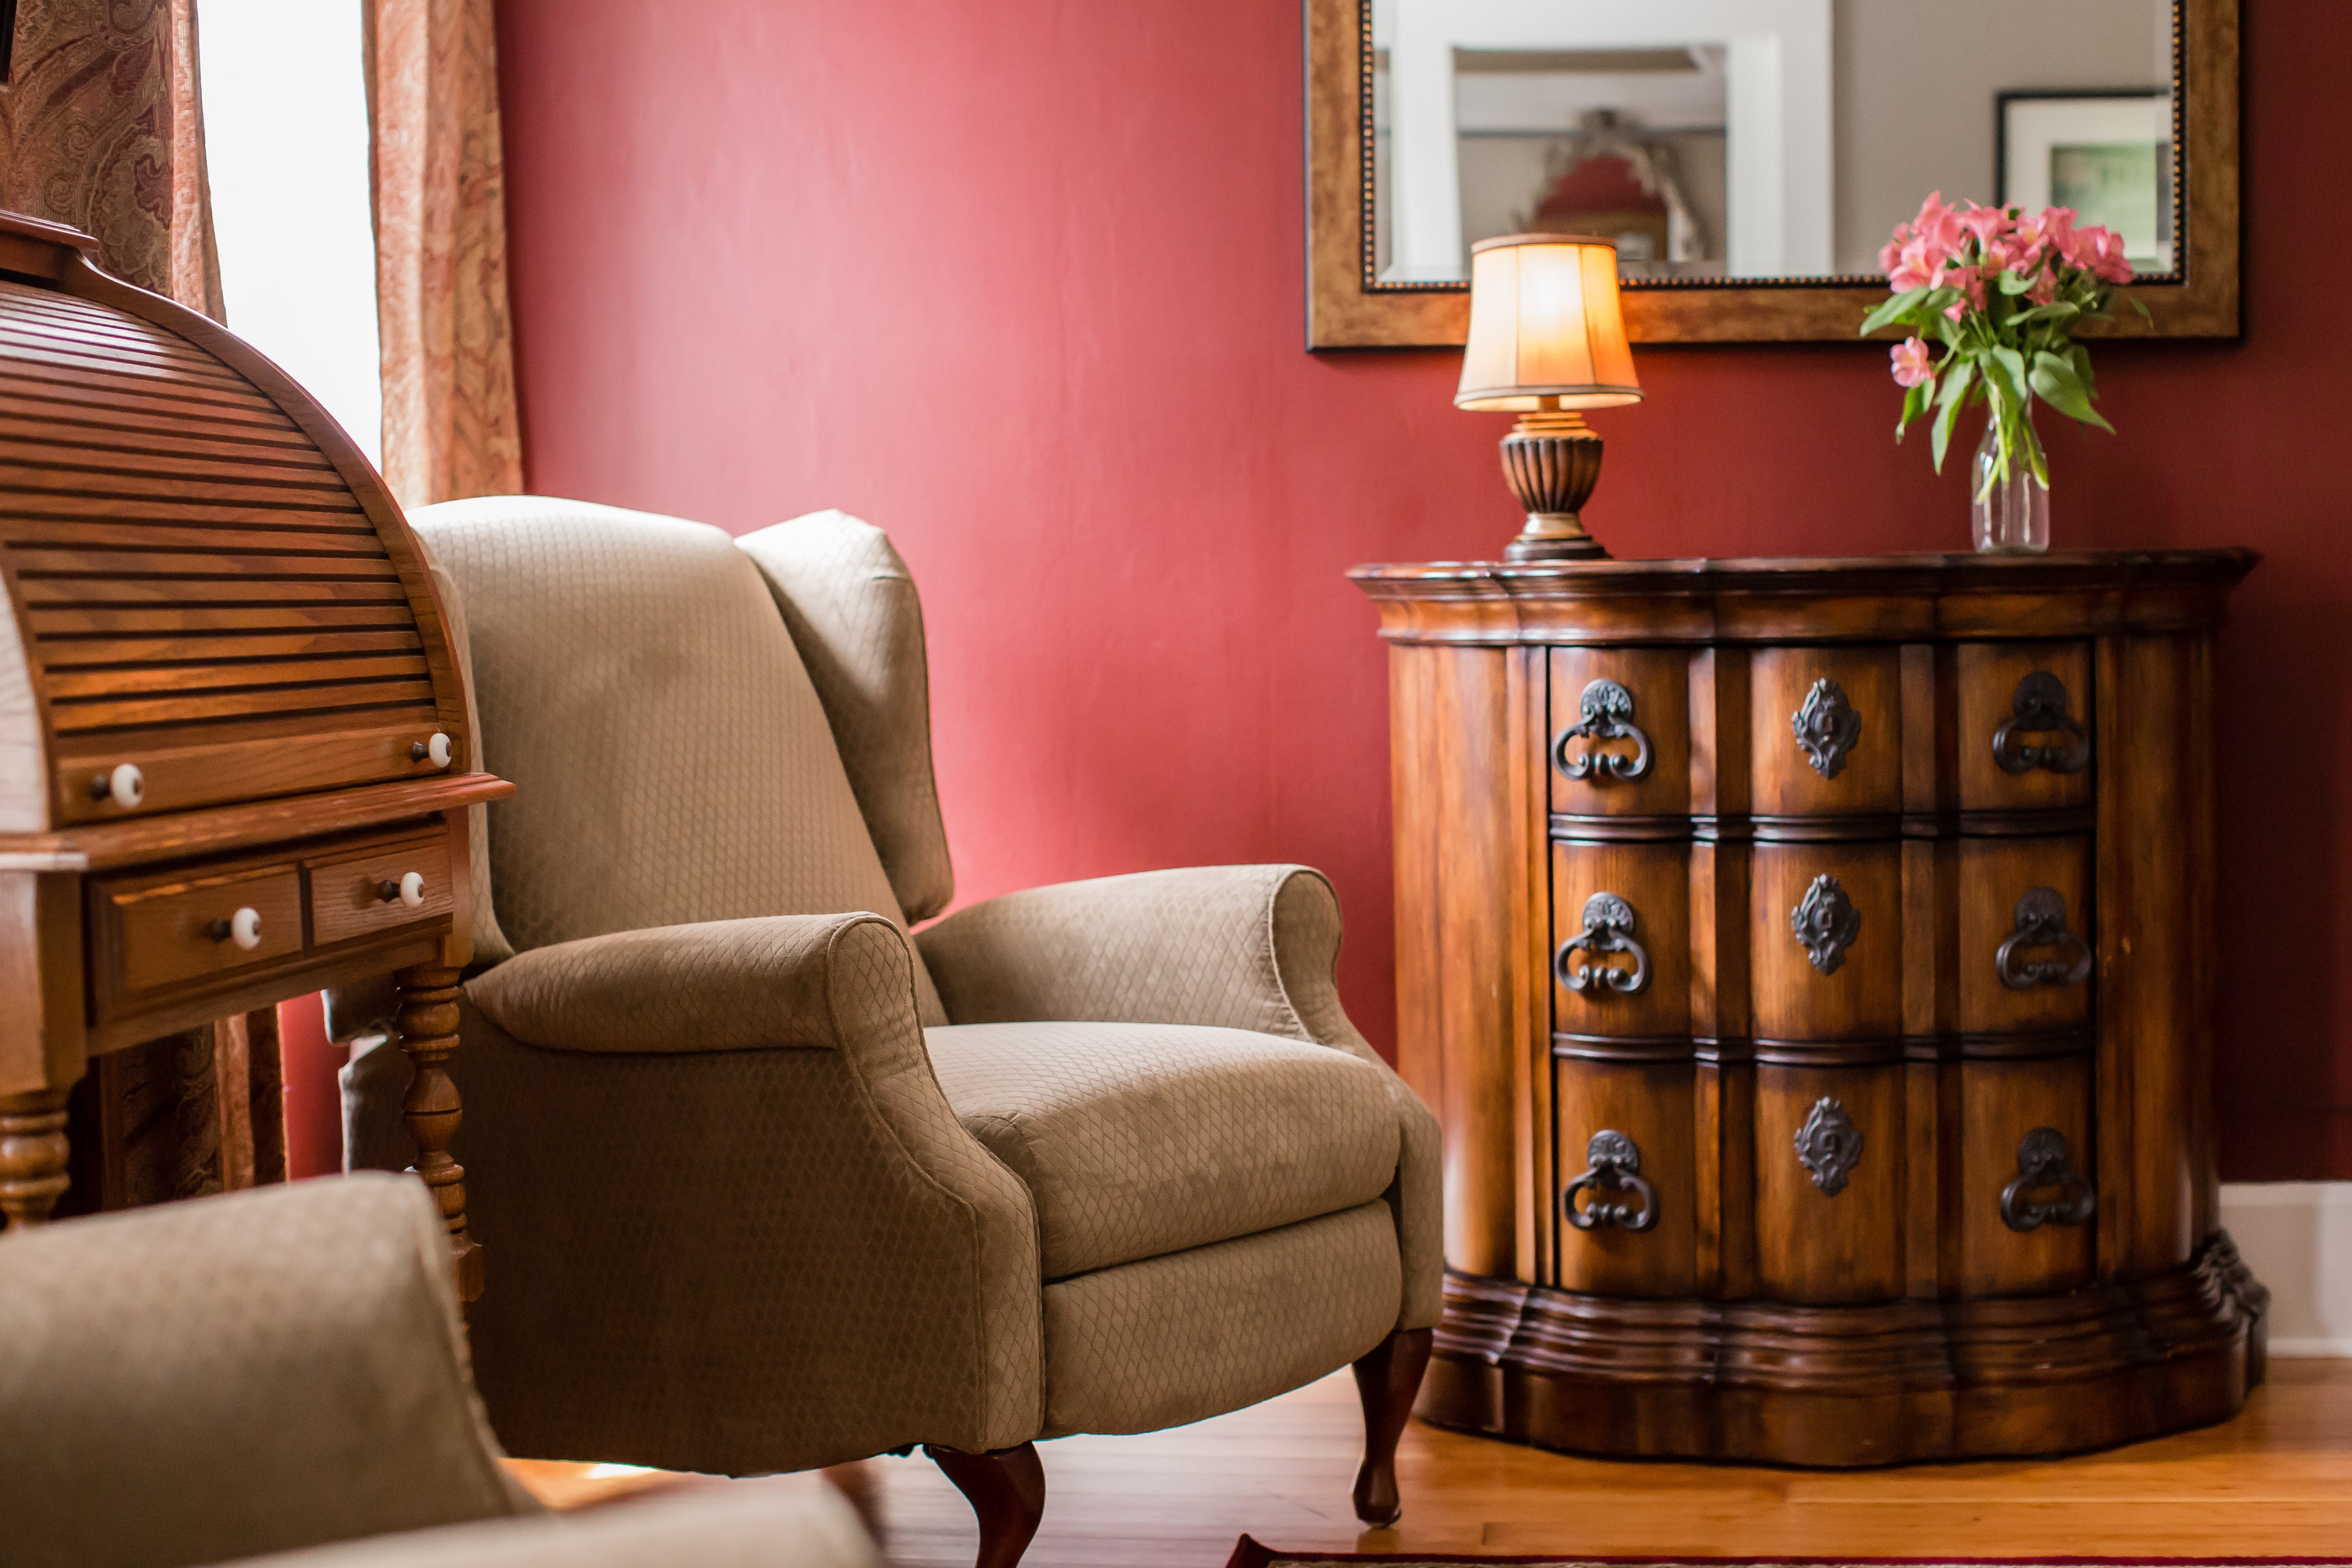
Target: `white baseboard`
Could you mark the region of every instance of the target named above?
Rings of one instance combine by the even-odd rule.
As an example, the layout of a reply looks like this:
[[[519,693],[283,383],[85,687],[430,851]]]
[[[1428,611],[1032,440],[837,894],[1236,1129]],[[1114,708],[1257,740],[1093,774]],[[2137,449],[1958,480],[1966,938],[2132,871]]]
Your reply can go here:
[[[2224,1184],[2221,1188],[2221,1217],[2255,1278],[2272,1291],[2267,1349],[2273,1357],[2352,1357],[2352,1182],[2300,1182],[2267,1184]]]

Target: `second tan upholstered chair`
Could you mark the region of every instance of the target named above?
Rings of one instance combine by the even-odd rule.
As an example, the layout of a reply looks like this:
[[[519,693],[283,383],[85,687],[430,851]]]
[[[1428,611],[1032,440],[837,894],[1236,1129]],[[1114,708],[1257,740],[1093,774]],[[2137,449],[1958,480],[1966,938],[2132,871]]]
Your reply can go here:
[[[788,1493],[753,1489],[564,1515],[547,1513],[507,1475],[470,1384],[446,1231],[416,1182],[368,1173],[348,1181],[305,1182],[0,1234],[0,1561],[12,1568],[178,1568],[249,1561],[260,1568],[879,1568],[870,1542],[841,1500],[820,1489]]]
[[[1392,1457],[1440,1312],[1440,1174],[1436,1122],[1350,1026],[1334,990],[1339,906],[1319,874],[1290,865],[1165,871],[1041,889],[982,902],[908,937],[950,900],[952,879],[932,777],[922,624],[912,581],[880,531],[831,512],[735,539],[698,524],[565,501],[507,497],[425,509],[412,517],[465,628],[487,765],[519,786],[474,837],[488,857],[455,1071],[466,1105],[457,1142],[488,1284],[471,1318],[480,1387],[499,1436],[516,1453],[735,1474],[807,1468],[923,1443],[980,1512],[983,1564],[1016,1562],[1044,1503],[1036,1438],[1157,1429],[1234,1410],[1355,1363],[1370,1428],[1355,1506],[1376,1523],[1397,1513]],[[396,1112],[407,1066],[382,1048],[349,1070],[354,1163],[405,1163]],[[339,1034],[369,1016],[363,999],[341,997]]]

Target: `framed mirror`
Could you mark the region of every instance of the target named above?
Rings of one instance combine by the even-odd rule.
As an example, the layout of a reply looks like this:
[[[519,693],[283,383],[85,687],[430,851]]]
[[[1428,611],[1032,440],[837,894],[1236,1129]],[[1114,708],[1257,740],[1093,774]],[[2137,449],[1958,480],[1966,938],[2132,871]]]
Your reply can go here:
[[[1308,348],[1460,345],[1467,333],[1467,253],[1478,239],[1526,231],[1598,234],[1616,240],[1626,324],[1635,342],[1846,340],[1886,293],[1878,251],[1927,196],[2073,207],[2125,237],[2147,319],[2125,306],[2100,335],[2231,337],[2238,333],[2238,4],[2229,0],[1306,0]]]

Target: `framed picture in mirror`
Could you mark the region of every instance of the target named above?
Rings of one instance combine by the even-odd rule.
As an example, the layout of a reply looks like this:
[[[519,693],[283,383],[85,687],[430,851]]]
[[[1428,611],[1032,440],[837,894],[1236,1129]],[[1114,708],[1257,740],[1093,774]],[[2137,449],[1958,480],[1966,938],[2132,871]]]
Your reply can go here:
[[[1636,342],[1846,340],[1887,292],[1878,252],[1931,191],[1950,201],[2067,205],[2126,236],[2137,276],[2128,292],[2145,307],[2091,330],[2103,334],[2229,338],[2238,331],[2238,0],[1962,0],[1943,7],[1842,0],[1306,0],[1308,348],[1460,345],[1467,333],[1469,249],[1482,240],[1517,232],[1599,235],[1616,243],[1626,325]]]
[[[2174,270],[2173,116],[2169,89],[2158,88],[2133,94],[2103,89],[2004,92],[1999,99],[1995,201],[2032,211],[2055,205],[2075,210],[2080,226],[2103,226],[2121,235],[2137,276],[2159,277]]]

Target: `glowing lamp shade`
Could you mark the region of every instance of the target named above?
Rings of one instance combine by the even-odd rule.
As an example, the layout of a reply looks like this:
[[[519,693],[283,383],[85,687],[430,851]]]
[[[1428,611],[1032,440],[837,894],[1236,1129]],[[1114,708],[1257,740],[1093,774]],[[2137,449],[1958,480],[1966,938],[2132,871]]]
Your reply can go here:
[[[1614,246],[1606,240],[1552,235],[1528,235],[1487,239],[1473,247],[1471,319],[1456,406],[1473,410],[1571,410],[1626,405],[1642,399],[1621,311]]]
[[[1554,563],[1606,558],[1606,551],[1586,531],[1580,515],[1599,475],[1603,442],[1582,421],[1580,410],[1631,404],[1642,399],[1620,306],[1615,247],[1610,241],[1560,235],[1522,235],[1486,240],[1473,247],[1471,320],[1455,405],[1464,409],[1515,411],[1520,417],[1500,445],[1503,473],[1526,511],[1526,529],[1506,547],[1506,560],[1522,563]]]

